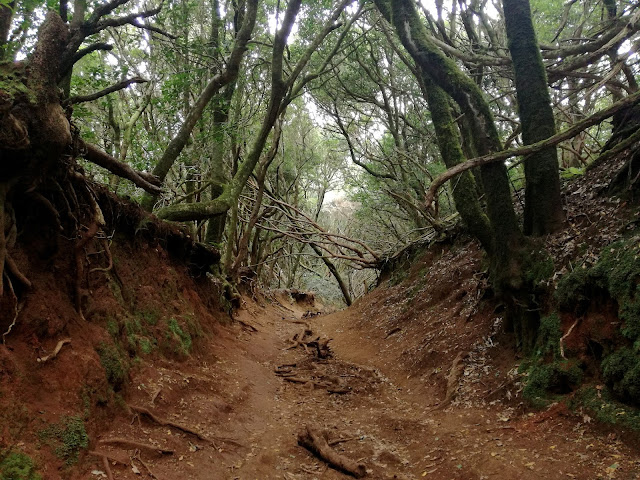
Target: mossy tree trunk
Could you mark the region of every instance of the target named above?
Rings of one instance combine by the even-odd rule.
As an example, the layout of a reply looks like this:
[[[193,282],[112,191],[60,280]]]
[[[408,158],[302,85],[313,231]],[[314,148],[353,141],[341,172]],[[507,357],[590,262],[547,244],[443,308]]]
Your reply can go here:
[[[478,154],[483,155],[500,151],[502,147],[489,105],[477,84],[462,72],[452,60],[445,56],[442,52],[429,38],[412,0],[374,0],[384,17],[391,21],[402,43],[419,67],[423,76],[428,72],[429,78],[458,104],[468,123],[470,132],[473,136],[474,147]],[[487,211],[490,222],[494,248],[491,254],[493,278],[496,288],[505,292],[522,287],[522,257],[523,238],[512,203],[509,182],[505,165],[499,161],[481,167],[481,177],[487,200]]]
[[[445,165],[450,168],[457,164],[462,163],[465,159],[461,146],[460,135],[451,113],[449,102],[449,96],[426,75],[423,75],[429,108],[436,133],[439,149]],[[483,247],[490,255],[494,249],[490,223],[487,216],[480,206],[475,179],[468,170],[451,182],[451,188],[456,208],[469,230],[480,242]]]
[[[323,262],[333,276],[336,280],[343,296],[345,302],[347,306],[351,306],[353,302],[348,287],[335,265],[317,245],[313,243],[309,243],[310,247],[313,249],[316,254]]]
[[[225,140],[231,100],[235,90],[235,82],[231,83],[221,95],[213,100],[213,123],[211,133],[212,138],[210,171],[208,180],[211,182],[210,192],[211,198],[217,198],[223,193],[224,185],[228,179],[225,173]],[[222,242],[227,216],[226,212],[213,216],[208,220],[205,241],[206,243],[218,245]]]
[[[556,133],[546,75],[532,21],[529,0],[503,0],[507,38],[515,72],[515,84],[524,144],[532,144],[550,137]],[[565,217],[561,202],[559,172],[556,147],[549,147],[526,158],[524,162],[526,183],[525,192],[524,231],[526,235],[540,236],[557,231],[564,225]]]
[[[491,262],[491,277],[494,288],[507,306],[507,328],[516,332],[516,343],[526,351],[536,343],[538,316],[531,304],[535,302],[531,294],[532,289],[525,279],[525,270],[531,263],[525,238],[520,229],[513,205],[506,166],[503,162],[495,162],[479,167],[487,205],[487,214],[490,226],[492,250],[487,251]],[[502,147],[490,107],[478,85],[469,77],[431,41],[417,11],[413,0],[375,0],[376,5],[384,17],[392,23],[402,43],[419,67],[419,72],[426,84],[430,80],[456,102],[464,116],[465,130],[471,135],[474,153],[481,156],[501,151]]]

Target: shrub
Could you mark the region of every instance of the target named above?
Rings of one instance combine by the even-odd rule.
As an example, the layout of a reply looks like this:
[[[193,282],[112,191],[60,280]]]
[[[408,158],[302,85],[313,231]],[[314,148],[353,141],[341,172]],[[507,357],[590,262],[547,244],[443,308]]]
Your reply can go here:
[[[8,451],[4,455],[0,454],[0,478],[3,480],[42,480],[42,478],[37,472],[33,460],[27,455],[20,452],[14,452]]]

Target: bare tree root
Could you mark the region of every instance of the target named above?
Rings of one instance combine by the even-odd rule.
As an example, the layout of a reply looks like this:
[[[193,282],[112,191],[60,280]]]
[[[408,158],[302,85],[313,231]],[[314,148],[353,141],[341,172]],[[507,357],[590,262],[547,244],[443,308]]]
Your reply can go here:
[[[288,341],[292,344],[285,348],[288,349],[294,349],[301,345],[307,335],[311,335],[312,331],[307,323],[301,322],[295,322],[298,323],[302,323],[303,325],[301,332],[295,333]]]
[[[5,211],[6,207],[6,195],[8,189],[6,185],[0,185],[0,299],[3,295],[4,291],[4,267],[7,254],[7,239],[5,233],[7,220]]]
[[[183,432],[194,436],[200,440],[209,443],[217,449],[218,448],[215,442],[220,442],[230,444],[237,447],[242,447],[243,445],[230,438],[217,437],[213,440],[191,428],[171,421],[160,418],[144,407],[129,405],[129,407],[133,412],[146,417],[158,425],[171,427]]]
[[[317,381],[310,378],[300,377],[293,372],[276,372],[283,380],[288,382],[313,386],[313,388],[324,388],[328,393],[337,394],[344,394],[352,391],[350,387],[342,384],[338,381]]]
[[[330,348],[328,345],[331,340],[330,338],[323,338],[319,336],[313,338],[311,336],[313,332],[308,324],[300,321],[297,321],[293,323],[299,323],[303,325],[303,327],[301,331],[293,335],[288,341],[291,344],[284,349],[287,350],[294,349],[300,346],[304,348],[305,352],[309,353],[309,347],[315,350],[315,356],[321,359],[325,359],[331,356]]]
[[[338,438],[333,440],[327,441],[328,445],[332,447],[341,443],[345,443],[351,441],[357,440],[361,438],[360,436],[352,436],[354,437],[344,438]]]
[[[443,409],[449,405],[454,399],[460,377],[462,376],[464,368],[463,360],[468,356],[469,353],[459,352],[453,361],[447,378],[447,388],[444,400],[438,405],[431,410],[433,411]]]
[[[157,480],[158,478],[152,471],[149,466],[141,457],[139,453],[132,458],[134,458],[141,463],[146,470],[150,477],[155,479]]]
[[[155,446],[150,444],[146,444],[129,440],[124,438],[114,437],[115,438],[100,439],[99,444],[103,445],[107,445],[120,446],[130,450],[135,450],[146,451],[152,453],[163,455],[173,455],[174,451],[173,450]]]
[[[352,460],[338,453],[329,446],[325,433],[306,425],[305,430],[298,434],[298,444],[309,450],[321,459],[329,464],[332,468],[351,475],[356,478],[363,478],[367,474],[365,465]]]
[[[238,319],[235,320],[245,329],[253,333],[255,333],[259,331],[256,327],[248,323]]]
[[[578,318],[571,326],[567,332],[562,336],[559,342],[559,347],[562,358],[566,359],[564,347],[564,342],[566,339],[572,332],[579,322],[580,318]]]
[[[114,480],[114,477],[109,463],[109,459],[106,455],[99,452],[90,451],[89,454],[101,458],[103,466],[104,469],[108,480]]]
[[[44,209],[50,213],[54,220],[57,228],[60,232],[64,230],[62,226],[59,213],[50,200],[45,197],[40,193],[36,191],[32,191],[28,193],[39,203],[44,207]]]
[[[70,344],[72,339],[68,338],[66,339],[60,340],[57,344],[53,352],[50,354],[44,357],[37,358],[37,362],[42,363],[55,359],[61,350],[64,345],[69,344]]]
[[[94,268],[89,271],[89,274],[96,272],[102,272],[107,273],[113,269],[113,258],[111,252],[110,253],[109,240],[106,238],[102,238],[101,241],[103,245],[105,254],[107,257],[108,263],[107,267],[103,268],[99,267]]]
[[[84,288],[82,288],[84,271],[84,248],[95,236],[99,232],[99,227],[97,223],[92,223],[75,246],[76,276],[76,303],[76,310],[80,316],[84,319],[82,311],[82,301],[87,294]]]
[[[171,427],[183,432],[194,436],[200,440],[212,444],[215,448],[215,443],[210,439],[193,429],[189,427],[175,423],[171,421],[163,419],[158,417],[146,408],[132,405],[129,405],[129,408],[134,412],[140,415],[144,416],[148,418],[153,422],[159,425]]]
[[[93,220],[87,231],[80,238],[75,247],[76,275],[76,311],[84,321],[82,310],[82,302],[87,293],[82,287],[84,272],[84,250],[86,246],[97,234],[101,228],[105,226],[105,222],[103,214],[95,198],[95,194],[82,178],[88,191],[87,199],[91,207],[93,215]]]
[[[30,280],[20,271],[17,265],[11,255],[7,253],[5,259],[5,266],[11,275],[21,283],[25,287],[28,289],[32,289],[32,284]]]
[[[124,466],[128,466],[129,464],[127,462],[117,458],[104,452],[94,451],[88,451],[87,453],[92,456],[95,456],[101,458],[105,458],[109,461],[111,462],[120,464]]]
[[[6,336],[11,332],[17,321],[17,319],[21,310],[22,306],[19,302],[12,285],[11,281],[8,276],[6,272],[0,274],[0,278],[4,276],[7,280],[7,284],[10,292],[14,301],[14,311],[15,311],[13,319],[7,330],[3,333],[2,338],[2,343],[5,344],[6,342]]]

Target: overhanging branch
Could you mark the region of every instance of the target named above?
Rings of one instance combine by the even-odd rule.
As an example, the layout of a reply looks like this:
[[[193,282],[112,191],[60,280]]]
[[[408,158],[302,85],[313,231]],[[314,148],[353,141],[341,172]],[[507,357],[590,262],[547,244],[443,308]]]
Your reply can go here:
[[[575,136],[590,127],[600,123],[620,111],[634,105],[640,101],[640,92],[637,92],[615,103],[607,109],[602,110],[575,124],[571,127],[545,140],[529,145],[522,147],[474,158],[459,164],[447,170],[442,174],[435,178],[431,184],[425,198],[426,205],[429,206],[433,203],[439,188],[450,179],[468,170],[491,163],[501,161],[517,156],[526,156],[539,151],[548,147],[554,146]]]
[[[81,149],[80,155],[87,160],[108,170],[118,176],[130,180],[137,186],[152,194],[157,194],[161,193],[160,182],[157,178],[150,174],[145,172],[139,172],[135,170],[128,165],[119,161],[94,145],[85,142],[79,138],[79,145]]]
[[[67,104],[74,104],[92,101],[112,93],[123,89],[134,83],[145,83],[149,81],[139,77],[135,77],[133,78],[127,79],[116,84],[99,91],[92,94],[75,96],[71,97],[67,100]]]

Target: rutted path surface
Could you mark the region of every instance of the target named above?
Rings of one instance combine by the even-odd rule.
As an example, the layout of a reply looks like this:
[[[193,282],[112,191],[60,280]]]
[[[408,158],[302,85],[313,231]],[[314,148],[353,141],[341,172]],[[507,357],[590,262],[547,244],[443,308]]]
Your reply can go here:
[[[353,326],[354,310],[301,319],[305,307],[286,306],[263,309],[251,306],[241,312],[242,327],[221,327],[210,350],[200,351],[178,371],[170,368],[149,367],[137,372],[129,405],[146,408],[160,418],[201,433],[203,439],[169,425],[160,425],[143,416],[123,415],[100,440],[121,438],[174,451],[172,455],[98,442],[96,449],[108,453],[112,460],[121,459],[126,466],[111,463],[115,478],[202,479],[274,479],[299,480],[348,478],[297,444],[297,434],[308,424],[326,431],[336,451],[367,466],[368,478],[379,479],[585,479],[640,479],[640,456],[614,436],[597,434],[590,426],[553,409],[536,415],[515,415],[512,410],[454,406],[433,411],[432,407],[439,399],[430,398],[417,380],[405,378],[386,370],[375,345]],[[332,356],[328,359],[316,358],[312,348],[289,348],[296,333],[304,327],[306,321],[314,336],[331,337]]]

